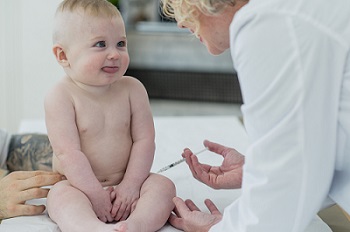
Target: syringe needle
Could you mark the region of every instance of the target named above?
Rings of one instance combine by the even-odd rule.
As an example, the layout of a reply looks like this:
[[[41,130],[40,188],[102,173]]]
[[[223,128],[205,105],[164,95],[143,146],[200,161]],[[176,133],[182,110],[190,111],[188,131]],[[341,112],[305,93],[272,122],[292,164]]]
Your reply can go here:
[[[185,161],[185,158],[181,159],[164,167],[160,169],[157,173],[160,173],[165,171],[175,166],[176,166],[181,163]],[[198,152],[194,153],[194,155],[199,155],[199,154],[204,152],[204,151],[208,150],[207,146],[206,148]]]

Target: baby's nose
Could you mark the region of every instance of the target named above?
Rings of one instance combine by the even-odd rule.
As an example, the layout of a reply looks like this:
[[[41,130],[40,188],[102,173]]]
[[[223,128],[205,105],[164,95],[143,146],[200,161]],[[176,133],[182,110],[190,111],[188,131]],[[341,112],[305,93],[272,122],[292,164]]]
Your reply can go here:
[[[120,56],[120,54],[117,48],[113,48],[111,49],[110,50],[110,51],[108,55],[108,59],[118,59]]]

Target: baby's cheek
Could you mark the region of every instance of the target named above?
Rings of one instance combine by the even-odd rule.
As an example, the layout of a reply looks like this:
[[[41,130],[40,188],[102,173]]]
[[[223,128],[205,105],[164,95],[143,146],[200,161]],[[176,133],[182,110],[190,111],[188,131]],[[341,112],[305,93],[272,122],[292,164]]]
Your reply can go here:
[[[87,62],[83,67],[84,71],[86,74],[90,74],[91,76],[91,74],[96,72],[96,70],[100,70],[102,68],[97,61],[95,63],[94,60],[90,61],[92,62]]]

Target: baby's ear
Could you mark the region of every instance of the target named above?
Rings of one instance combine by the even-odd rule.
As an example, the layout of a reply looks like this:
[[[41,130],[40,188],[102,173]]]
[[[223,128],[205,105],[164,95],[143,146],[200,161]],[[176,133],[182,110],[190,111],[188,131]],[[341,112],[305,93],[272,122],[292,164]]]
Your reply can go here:
[[[53,47],[53,52],[56,59],[61,66],[65,67],[69,66],[69,65],[65,52],[60,44],[55,44]]]

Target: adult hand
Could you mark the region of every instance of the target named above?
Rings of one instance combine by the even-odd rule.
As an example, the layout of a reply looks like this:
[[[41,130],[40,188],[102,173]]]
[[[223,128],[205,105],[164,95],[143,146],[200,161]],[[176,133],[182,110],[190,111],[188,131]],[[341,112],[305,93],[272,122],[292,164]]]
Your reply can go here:
[[[205,140],[203,145],[211,151],[222,156],[224,159],[221,166],[211,166],[207,164],[203,164],[199,163],[197,156],[193,154],[191,150],[187,148],[184,151],[182,155],[185,158],[194,178],[203,183],[215,189],[232,189],[241,187],[242,179],[242,168],[244,164],[244,156],[234,149],[223,146],[222,145]]]
[[[222,215],[212,201],[208,200],[208,199],[204,201],[211,214],[207,213],[201,212],[197,206],[190,200],[183,201],[181,198],[175,197],[173,200],[175,207],[174,214],[170,214],[169,223],[176,228],[182,230],[186,232],[207,232],[212,226],[216,224],[222,219]]]
[[[27,205],[24,203],[28,200],[39,198],[43,198],[47,196],[49,190],[40,187],[46,186],[50,186],[63,179],[61,175],[56,173],[43,171],[19,171],[11,173],[0,180],[0,219],[7,218],[25,215],[34,215],[42,213],[45,209],[44,205],[37,206],[31,205]]]

